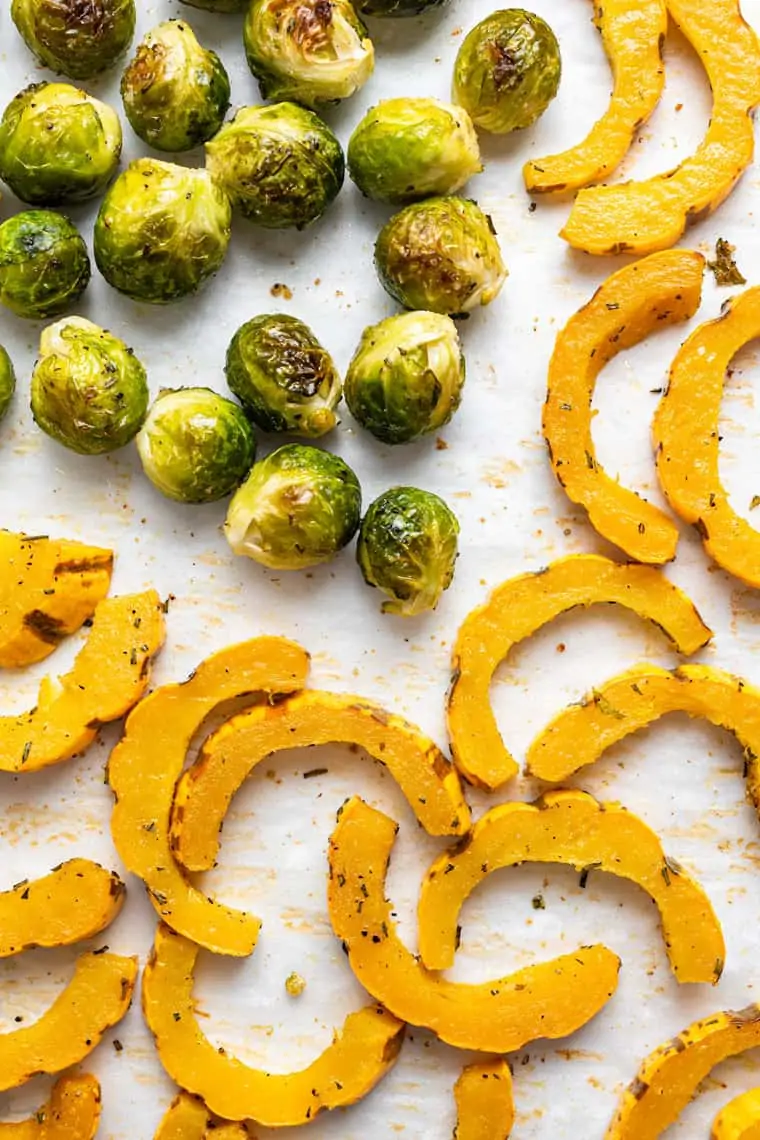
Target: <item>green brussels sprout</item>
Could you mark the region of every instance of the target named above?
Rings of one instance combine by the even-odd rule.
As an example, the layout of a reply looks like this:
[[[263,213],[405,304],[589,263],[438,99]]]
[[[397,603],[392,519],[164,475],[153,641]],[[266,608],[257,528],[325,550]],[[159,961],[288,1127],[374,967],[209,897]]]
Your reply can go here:
[[[438,430],[450,420],[459,405],[465,378],[465,363],[456,326],[449,317],[430,312],[408,312],[388,318],[364,331],[359,347],[349,366],[345,384],[346,401],[354,418],[378,439],[389,444],[405,443]]]
[[[142,158],[131,163],[110,188],[101,205],[94,230],[94,251],[97,267],[110,285],[133,299],[158,304],[177,300],[195,292],[208,277],[218,271],[224,260],[230,240],[231,206],[226,195],[205,170],[188,168],[149,158]]]
[[[357,5],[358,11],[363,15],[374,17],[409,17],[416,16],[441,7],[446,4],[448,0],[361,0]]]
[[[51,437],[72,450],[85,455],[103,454],[124,446],[135,436],[145,419],[149,396],[145,369],[129,347],[116,336],[83,318],[70,316],[46,328],[41,335],[39,354],[31,380],[31,409],[37,425]]]
[[[460,197],[438,197],[408,206],[392,217],[379,234],[375,247],[375,266],[382,284],[388,293],[406,308],[455,315],[471,312],[479,306],[489,304],[499,293],[507,276],[507,272],[491,220],[474,202]]]
[[[244,28],[244,42],[249,67],[258,81],[263,99],[293,100],[311,107],[348,98],[366,83],[374,70],[374,49],[366,28],[349,0],[252,0],[246,16]]]
[[[477,136],[469,116],[463,109],[428,98],[398,98],[384,101],[371,109],[354,130],[348,145],[348,165],[350,176],[361,192],[369,198],[393,204],[406,204],[434,195],[450,194],[461,188],[472,175],[482,170]]]
[[[342,395],[341,379],[330,354],[322,346],[307,325],[297,318],[283,314],[268,314],[253,318],[239,328],[229,345],[226,361],[226,374],[228,385],[257,425],[266,432],[289,432],[308,438],[316,438],[330,431],[338,423],[335,409]]]
[[[71,85],[59,83],[39,83],[28,87],[17,95],[6,108],[0,121],[0,177],[20,200],[33,205],[53,206],[84,201],[100,194],[106,187],[117,170],[121,153],[122,133],[118,116],[112,108]]]
[[[303,228],[320,217],[339,193],[344,179],[345,161],[340,143],[328,126],[313,112],[293,103],[285,102],[277,104],[245,107],[206,144],[206,163],[209,173],[246,218],[268,228]]]
[[[15,390],[16,385],[14,369],[7,351],[0,345],[0,421],[4,418],[10,406]]]
[[[54,212],[45,210],[30,210],[14,215],[0,225],[0,302],[20,317],[42,319],[57,316],[80,298],[89,283],[91,272],[87,248],[77,229],[69,220]]]
[[[366,582],[382,590],[391,599],[383,603],[382,611],[408,617],[435,609],[443,592],[449,587],[453,578],[458,551],[459,522],[447,504],[435,494],[412,487],[396,487],[387,491],[371,504],[361,524],[357,548],[357,560]]]
[[[135,0],[12,0],[11,15],[24,41],[42,64],[54,71],[78,80],[87,80],[114,66],[131,44],[135,30],[136,14]]]
[[[313,446],[301,444],[289,444],[281,447],[254,465],[248,478],[235,494],[229,508],[225,525],[225,535],[233,551],[275,570],[301,569],[329,561],[350,542],[358,529],[361,513],[361,489],[355,474],[341,458]]]
[[[255,457],[255,441],[252,429],[241,406],[209,389],[196,387],[162,391],[154,402],[135,440],[145,474],[158,489],[169,498],[186,503],[207,503],[226,497],[240,484],[249,472]]]
[[[243,13],[247,8],[250,0],[181,0],[181,2],[194,8],[206,10],[219,13]]]
[[[230,103],[230,81],[226,70],[216,53],[201,46],[188,23],[175,19],[162,23],[147,33],[121,79],[121,93],[127,118],[136,134],[144,141],[158,150],[176,152],[190,150],[212,137],[220,128]]]
[[[553,31],[541,17],[522,9],[510,9],[494,12],[471,30],[462,43],[455,62],[453,89],[453,100],[468,110],[475,124],[482,129],[498,135],[531,126],[545,111],[558,92],[561,76],[561,58],[559,44]]]

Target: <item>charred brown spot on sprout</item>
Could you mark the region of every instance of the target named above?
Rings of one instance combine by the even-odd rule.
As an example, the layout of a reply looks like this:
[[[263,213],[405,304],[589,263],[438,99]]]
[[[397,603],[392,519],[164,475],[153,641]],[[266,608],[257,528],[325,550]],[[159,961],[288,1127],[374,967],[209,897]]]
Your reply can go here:
[[[15,390],[15,372],[10,358],[4,347],[0,346],[0,421],[4,418],[11,404]]]
[[[135,0],[12,0],[11,15],[28,47],[44,65],[54,71],[79,80],[87,80],[114,66],[131,44],[134,33],[136,18]]]
[[[84,241],[74,225],[59,214],[45,210],[32,210],[16,214],[0,225],[0,302],[19,316],[31,319],[43,319],[58,315],[77,301],[88,285],[91,273],[89,258]]]

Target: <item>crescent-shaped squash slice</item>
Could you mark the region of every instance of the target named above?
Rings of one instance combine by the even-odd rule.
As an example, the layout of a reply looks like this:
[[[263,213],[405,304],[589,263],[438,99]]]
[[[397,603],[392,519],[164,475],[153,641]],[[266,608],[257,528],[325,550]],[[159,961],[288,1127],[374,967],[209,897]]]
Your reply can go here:
[[[157,932],[153,951],[143,977],[143,1013],[154,1038],[159,1057],[167,1073],[182,1088],[201,1097],[212,1112],[232,1122],[249,1119],[269,1128],[305,1124],[323,1110],[351,1104],[368,1094],[394,1065],[403,1041],[405,1026],[384,1010],[373,1005],[350,1015],[330,1046],[310,1066],[298,1072],[277,1074],[251,1068],[213,1045],[203,1033],[197,1019],[193,997],[193,976],[199,948],[161,923]]]
[[[344,805],[330,841],[328,892],[329,913],[334,932],[343,943],[355,976],[368,992],[403,1021],[432,1030],[442,1041],[459,1048],[496,1053],[511,1052],[538,1038],[561,1038],[584,1026],[604,1006],[616,989],[620,962],[605,946],[584,947],[573,953],[529,967],[497,980],[481,984],[456,984],[432,973],[399,941],[385,889],[387,871],[398,827],[394,821],[355,796]]]
[[[297,643],[274,637],[262,637],[228,647],[203,661],[186,682],[163,686],[149,695],[129,716],[123,737],[109,758],[108,778],[115,800],[111,823],[113,842],[127,868],[143,880],[156,911],[170,927],[213,952],[241,956],[250,955],[256,943],[261,922],[252,916],[217,903],[191,885],[172,853],[169,834],[172,801],[191,740],[218,705],[236,698],[256,694],[280,694],[302,688],[309,670],[309,655]]]
[[[699,307],[705,262],[701,254],[677,249],[656,255],[616,271],[597,291],[589,302],[571,318],[558,336],[549,368],[547,395],[543,415],[543,429],[554,474],[570,500],[584,508],[594,529],[636,561],[661,564],[674,559],[679,535],[675,523],[658,508],[608,475],[597,460],[592,435],[592,400],[597,377],[606,364],[622,350],[634,346],[658,328],[690,319]]]
[[[0,668],[21,668],[46,658],[64,638],[78,630],[109,592],[114,557],[111,551],[71,541],[0,531]]]
[[[480,818],[458,849],[443,853],[432,865],[423,882],[418,911],[420,955],[427,969],[446,970],[454,964],[459,916],[465,900],[488,875],[503,868],[528,862],[568,864],[581,871],[594,868],[635,882],[650,895],[660,911],[664,939],[673,972],[679,982],[718,983],[726,954],[722,930],[706,894],[681,866],[666,856],[655,833],[636,816],[615,804],[602,804],[582,791],[550,792],[533,804],[514,802],[498,805]]]
[[[101,1114],[101,1092],[99,1083],[93,1075],[63,1076],[54,1086],[49,1101],[29,1119],[15,1123],[0,1123],[0,1140],[93,1140],[97,1132]]]
[[[700,1084],[719,1063],[760,1045],[760,1007],[752,1005],[741,1011],[721,1012],[693,1024],[650,1055],[643,1063],[636,1078],[624,1093],[615,1116],[606,1134],[605,1140],[657,1140],[678,1117],[698,1091]]]
[[[735,1098],[719,1112],[713,1123],[710,1140],[760,1140],[760,1087],[749,1091]]]
[[[35,771],[65,761],[90,746],[102,725],[120,718],[139,701],[148,686],[151,660],[161,648],[164,638],[164,622],[161,602],[154,590],[138,594],[118,596],[104,600],[97,607],[91,631],[70,672],[56,680],[46,676],[40,684],[37,706],[28,713],[0,717],[0,771],[17,773]]]
[[[216,1121],[213,1120],[203,1135],[203,1140],[248,1140],[251,1135],[245,1125],[240,1123]]]
[[[742,16],[738,0],[667,0],[669,14],[701,59],[713,92],[713,107],[708,131],[697,152],[674,170],[646,180],[581,190],[561,235],[572,247],[599,255],[627,252],[642,255],[671,247],[679,240],[689,222],[696,221],[715,210],[726,199],[755,154],[752,111],[760,101],[760,43]]]
[[[760,288],[754,288],[727,302],[720,317],[699,327],[682,346],[672,366],[668,387],[654,419],[653,436],[657,454],[657,470],[661,486],[672,508],[684,520],[695,525],[702,536],[706,550],[721,567],[753,587],[760,587],[760,532],[733,511],[719,473],[719,417],[725,379],[731,360],[744,345],[760,336]]]
[[[163,1118],[153,1140],[248,1140],[249,1133],[243,1124],[217,1121],[201,1099],[183,1092],[177,1096]]]
[[[603,603],[617,603],[659,626],[682,655],[691,655],[710,641],[712,635],[689,599],[659,571],[642,565],[622,565],[597,555],[576,555],[557,560],[542,571],[520,575],[498,586],[485,604],[471,612],[461,627],[454,647],[452,683],[448,700],[448,727],[455,764],[469,782],[493,791],[519,772],[517,764],[504,745],[491,707],[489,691],[494,671],[515,646],[555,618],[572,609]]]
[[[533,194],[573,191],[604,180],[618,167],[631,147],[635,134],[653,113],[662,95],[665,79],[662,51],[668,20],[665,0],[594,0],[594,21],[602,36],[604,47],[613,69],[614,85],[608,109],[583,141],[565,152],[529,161],[523,169],[526,188]]]
[[[454,1092],[457,1109],[457,1123],[453,1140],[508,1140],[514,1121],[514,1107],[512,1077],[508,1064],[500,1059],[474,1064],[464,1069],[455,1086]]]
[[[0,1035],[0,1092],[18,1087],[37,1075],[58,1073],[79,1063],[96,1048],[106,1031],[121,1021],[129,1009],[138,971],[137,959],[97,951],[81,955],[77,960],[73,978],[41,1018],[29,1026]]]

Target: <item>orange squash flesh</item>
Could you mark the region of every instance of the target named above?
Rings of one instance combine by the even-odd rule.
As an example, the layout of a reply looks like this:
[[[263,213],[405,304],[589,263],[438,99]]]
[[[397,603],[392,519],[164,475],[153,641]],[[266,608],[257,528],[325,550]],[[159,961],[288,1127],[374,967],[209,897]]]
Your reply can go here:
[[[453,1140],[508,1140],[514,1121],[514,1104],[511,1072],[507,1063],[500,1059],[474,1064],[464,1069],[456,1084],[454,1092],[457,1109],[457,1123]]]
[[[237,1123],[222,1122],[213,1117],[201,1099],[183,1092],[177,1096],[163,1118],[154,1136],[154,1140],[246,1140],[250,1135],[244,1125]]]
[[[713,1123],[710,1140],[760,1140],[760,1089],[755,1088],[735,1098],[719,1112]]]
[[[66,1076],[59,1079],[52,1091],[49,1101],[30,1118],[16,1123],[0,1123],[0,1140],[93,1140],[97,1132],[101,1114],[101,1090],[97,1079],[90,1075]]]

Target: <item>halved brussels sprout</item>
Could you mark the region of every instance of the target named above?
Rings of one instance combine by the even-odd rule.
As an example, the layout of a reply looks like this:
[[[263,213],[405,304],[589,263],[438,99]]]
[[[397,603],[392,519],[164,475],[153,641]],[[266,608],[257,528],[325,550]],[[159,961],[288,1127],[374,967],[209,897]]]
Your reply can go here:
[[[101,205],[94,230],[94,253],[98,269],[113,287],[136,300],[159,304],[177,300],[195,292],[208,277],[218,271],[224,260],[230,240],[231,206],[226,195],[205,170],[188,168],[149,158],[142,158],[131,163],[110,188]]]
[[[430,312],[416,311],[390,317],[366,329],[346,375],[345,390],[346,401],[354,418],[378,439],[389,444],[404,443],[438,430],[450,420],[459,405],[465,378],[465,363],[456,326],[449,317]]]
[[[7,351],[0,345],[0,421],[4,418],[10,406],[15,390],[16,385],[14,369]]]
[[[350,176],[361,192],[369,198],[393,204],[404,204],[435,195],[450,194],[461,188],[472,175],[482,170],[477,134],[466,110],[428,98],[398,98],[383,101],[368,111],[351,136],[348,147],[348,165]]]
[[[158,150],[176,152],[190,150],[212,137],[220,128],[230,103],[230,81],[223,64],[215,52],[201,46],[188,22],[174,19],[162,23],[146,34],[122,77],[121,93],[127,118],[136,134],[144,141]]]
[[[253,318],[239,328],[229,345],[226,361],[227,383],[256,424],[265,432],[288,432],[309,438],[322,436],[337,425],[335,409],[341,398],[342,383],[334,362],[306,324],[297,318],[286,314],[267,314]]]
[[[375,248],[375,265],[382,284],[389,294],[405,307],[453,315],[467,313],[491,302],[499,293],[507,276],[507,272],[491,220],[474,202],[460,197],[438,197],[408,206],[391,218],[379,234]]]
[[[389,598],[382,606],[383,611],[409,617],[435,609],[443,592],[449,587],[453,578],[458,551],[459,522],[447,504],[435,494],[412,487],[396,487],[387,491],[371,504],[361,524],[357,548],[357,560],[366,582],[382,590]]]
[[[185,503],[207,503],[226,497],[239,485],[249,472],[255,458],[255,441],[252,428],[240,406],[207,388],[185,388],[162,391],[152,405],[136,440],[138,450],[144,471],[153,484],[167,497]]]
[[[87,80],[114,66],[131,44],[135,29],[136,15],[135,0],[12,0],[11,15],[23,39],[42,64],[54,71],[78,80]]]
[[[559,44],[553,31],[541,17],[522,9],[506,9],[491,14],[468,33],[461,45],[455,63],[453,89],[453,100],[468,110],[475,124],[486,131],[502,134],[530,126],[543,114],[558,92],[561,76],[561,58]]]
[[[26,87],[7,105],[0,123],[0,177],[20,200],[30,204],[51,206],[84,201],[100,194],[110,182],[118,167],[122,144],[122,132],[118,116],[112,108],[73,86],[61,83],[40,83]]]
[[[91,271],[86,245],[75,226],[67,219],[54,212],[45,210],[29,210],[12,216],[0,225],[0,302],[21,318],[42,319],[57,316],[79,299],[89,283]]]
[[[366,28],[349,0],[252,0],[244,24],[244,42],[249,67],[258,80],[262,96],[266,99],[293,100],[311,107],[348,98],[366,83],[374,70],[374,49]]]
[[[125,445],[135,436],[145,419],[149,396],[145,369],[129,347],[119,338],[84,318],[70,316],[45,329],[41,336],[39,354],[31,380],[31,409],[37,425],[51,437],[68,448],[81,454],[94,455],[109,452]]]
[[[237,491],[230,505],[225,525],[225,535],[234,553],[246,556],[272,569],[281,570],[301,569],[329,561],[350,542],[358,529],[361,512],[361,489],[355,474],[341,458],[309,445],[289,444],[281,447],[254,465],[247,480]]]

